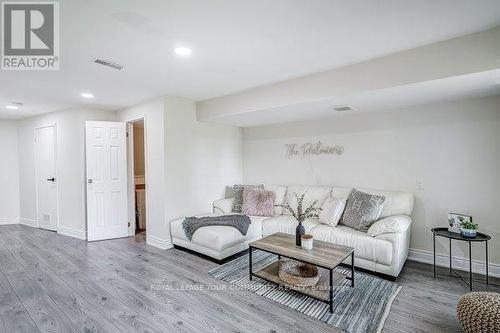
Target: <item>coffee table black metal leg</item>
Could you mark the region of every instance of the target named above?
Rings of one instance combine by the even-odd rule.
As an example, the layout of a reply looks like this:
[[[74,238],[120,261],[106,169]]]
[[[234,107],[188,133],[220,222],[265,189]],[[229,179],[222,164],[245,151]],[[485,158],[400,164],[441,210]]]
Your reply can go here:
[[[472,242],[468,241],[469,249],[469,277],[470,283],[469,281],[470,291],[474,290],[473,289],[472,283],[472,258],[471,247],[471,243]]]
[[[329,299],[330,313],[333,313],[333,269],[330,269],[329,272],[330,272],[329,276],[330,288],[330,295]]]
[[[488,241],[485,242],[486,258],[486,283],[487,285],[489,284],[489,280],[488,263]]]
[[[354,250],[351,254],[351,287],[354,287],[355,268],[354,263]]]
[[[435,280],[436,278],[436,248],[435,244],[436,236],[433,232],[433,276]]]
[[[249,279],[251,282],[253,278],[252,269],[252,247],[249,247]]]
[[[452,240],[450,237],[449,242],[449,261],[450,265],[449,263],[450,277],[452,274],[452,244],[451,240]]]

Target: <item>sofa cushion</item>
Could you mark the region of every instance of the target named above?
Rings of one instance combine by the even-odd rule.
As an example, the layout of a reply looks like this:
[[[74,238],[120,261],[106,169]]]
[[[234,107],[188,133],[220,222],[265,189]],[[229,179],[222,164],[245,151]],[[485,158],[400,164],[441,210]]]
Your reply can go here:
[[[296,194],[300,196],[306,192],[303,203],[304,210],[308,207],[316,200],[318,201],[317,207],[321,207],[324,202],[331,194],[331,187],[325,186],[289,186],[287,190],[287,196],[286,194],[287,201],[291,208],[296,211],[298,205],[297,201]],[[283,213],[285,215],[291,215],[288,210],[284,210]]]
[[[356,229],[362,231],[367,231],[372,224],[380,217],[383,207],[385,201],[385,197],[370,194],[353,189],[348,197],[344,213],[340,222],[342,224]]]
[[[274,206],[276,197],[276,193],[272,191],[250,188],[252,187],[245,187],[243,194],[243,202],[242,213],[251,216],[268,216],[266,217],[274,216]]]
[[[409,192],[395,191],[386,191],[376,190],[365,188],[357,188],[358,190],[366,193],[385,197],[384,206],[381,213],[380,218],[384,218],[393,215],[406,215],[410,216],[412,214],[414,202],[413,194]],[[342,198],[347,199],[352,189],[351,187],[333,187],[332,192],[332,196],[335,198]]]
[[[401,233],[406,231],[410,226],[411,222],[411,218],[406,215],[394,215],[379,220],[372,225],[367,232],[369,236],[375,237],[376,236],[389,233]]]
[[[321,207],[322,210],[319,214],[319,222],[329,225],[333,227],[337,225],[342,215],[345,208],[346,203],[346,199],[341,199],[329,197],[323,204]]]
[[[262,223],[262,236],[264,237],[276,233],[280,232],[295,235],[295,231],[298,223],[294,217],[290,216],[284,215],[265,219]],[[315,219],[306,219],[303,224],[305,228],[305,232],[308,233],[316,226],[320,225],[319,221]]]
[[[349,227],[340,225],[335,227],[331,227],[326,225],[320,225],[313,228],[310,233],[312,234],[315,240],[325,241],[340,245],[351,247],[355,249],[355,257],[361,258],[386,265],[390,265],[392,262],[392,243],[386,240],[378,239],[374,237],[370,237],[367,233],[359,231]]]
[[[268,191],[272,191],[276,193],[276,197],[275,204],[282,204],[285,202],[286,198],[287,189],[285,186],[273,185],[264,185],[264,189]],[[280,215],[284,212],[283,211],[282,207],[276,206],[274,208],[274,215],[276,216]]]
[[[243,192],[245,188],[249,187],[254,188],[263,189],[263,185],[242,185],[238,184],[233,186],[234,198],[232,213],[240,213],[242,212],[243,200]]]
[[[222,251],[238,244],[251,240],[261,239],[262,222],[265,217],[256,217],[252,216],[250,225],[246,236],[243,236],[236,228],[228,226],[208,226],[199,228],[194,234],[191,241],[196,244],[218,251]],[[170,225],[172,237],[184,240],[188,240],[184,232],[182,225],[184,218],[181,218],[173,221]]]

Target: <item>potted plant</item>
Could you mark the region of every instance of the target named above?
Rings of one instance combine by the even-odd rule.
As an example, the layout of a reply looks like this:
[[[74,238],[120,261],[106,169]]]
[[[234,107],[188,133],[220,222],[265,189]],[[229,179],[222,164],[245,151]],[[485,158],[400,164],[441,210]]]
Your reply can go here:
[[[472,221],[466,220],[465,219],[460,221],[461,231],[462,236],[466,238],[475,238],[477,235],[478,224],[473,223]]]
[[[318,218],[319,214],[322,209],[319,207],[315,207],[318,205],[318,201],[316,200],[308,207],[305,209],[303,209],[303,203],[306,193],[303,193],[300,197],[296,192],[295,194],[297,201],[297,208],[296,212],[287,202],[275,206],[281,207],[289,211],[291,214],[299,223],[296,229],[296,245],[301,247],[301,236],[305,234],[305,229],[302,223],[308,218]]]

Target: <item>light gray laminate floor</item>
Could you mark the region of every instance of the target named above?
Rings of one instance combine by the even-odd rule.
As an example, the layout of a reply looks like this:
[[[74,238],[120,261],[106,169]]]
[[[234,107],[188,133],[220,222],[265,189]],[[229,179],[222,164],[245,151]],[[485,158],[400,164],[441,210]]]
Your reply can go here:
[[[336,332],[332,327],[247,291],[228,289],[227,285],[210,277],[207,272],[218,264],[189,253],[175,249],[164,251],[145,245],[143,236],[91,243],[63,236],[56,233],[20,225],[0,226],[0,332],[177,332]],[[460,330],[455,318],[455,306],[460,296],[469,290],[456,279],[444,277],[434,281],[431,266],[408,261],[397,282],[404,287],[395,301],[383,332],[456,332]],[[207,290],[207,286],[217,286],[216,290]],[[166,287],[175,285],[184,291]],[[499,291],[497,286],[489,289]]]

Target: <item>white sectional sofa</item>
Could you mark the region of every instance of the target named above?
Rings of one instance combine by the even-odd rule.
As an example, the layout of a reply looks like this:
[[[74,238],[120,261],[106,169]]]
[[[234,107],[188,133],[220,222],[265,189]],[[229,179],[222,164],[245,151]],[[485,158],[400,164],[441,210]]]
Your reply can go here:
[[[408,254],[411,226],[411,215],[413,208],[413,194],[406,192],[394,192],[357,188],[361,191],[372,194],[385,196],[385,203],[380,219],[371,226],[367,232],[362,232],[346,226],[340,225],[332,227],[315,219],[305,220],[304,225],[306,232],[313,235],[314,239],[355,248],[355,266],[375,272],[395,277],[399,275]],[[238,230],[232,227],[224,226],[208,226],[198,229],[194,234],[191,241],[185,236],[182,226],[183,218],[171,222],[171,234],[174,245],[189,249],[216,259],[221,260],[248,248],[248,243],[277,232],[281,232],[294,235],[297,224],[296,220],[278,207],[273,217],[262,217],[250,216],[251,224],[246,236],[242,236]],[[277,201],[287,201],[293,205],[294,199],[294,193],[306,193],[305,204],[317,199],[321,204],[330,196],[337,198],[347,198],[352,188],[319,186],[279,186],[273,185],[264,187],[275,190],[277,194]],[[224,199],[213,202],[214,211],[211,215],[230,214],[233,206],[233,199]]]

